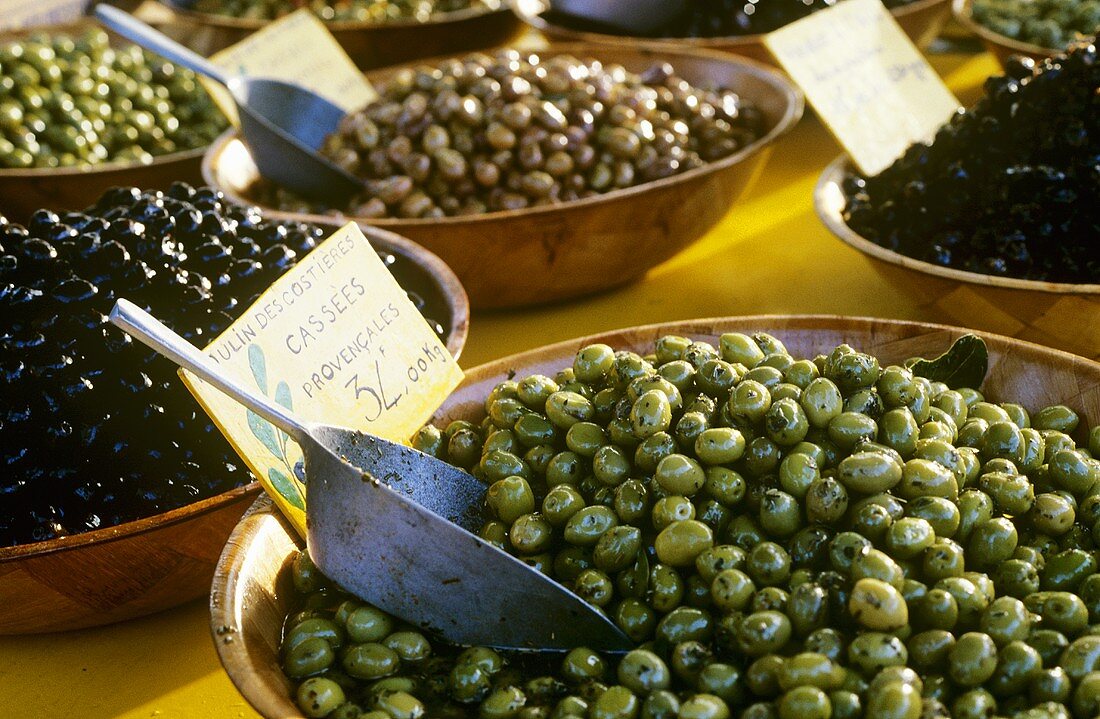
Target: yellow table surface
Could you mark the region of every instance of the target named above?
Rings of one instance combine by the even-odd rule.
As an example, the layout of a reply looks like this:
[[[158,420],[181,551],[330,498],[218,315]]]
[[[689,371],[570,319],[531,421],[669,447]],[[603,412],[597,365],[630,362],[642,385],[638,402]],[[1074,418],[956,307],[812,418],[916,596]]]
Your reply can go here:
[[[461,365],[468,367],[506,355],[575,336],[640,324],[714,316],[783,313],[827,313],[938,321],[946,320],[918,310],[912,300],[887,284],[863,256],[834,238],[815,217],[810,196],[819,173],[841,150],[811,114],[777,145],[760,179],[715,228],[696,244],[650,273],[642,282],[602,295],[542,308],[474,314]],[[96,629],[59,634],[0,638],[0,718],[67,719],[174,717],[190,719],[233,719],[257,716],[222,671],[209,634],[207,602],[197,601],[150,617]],[[990,55],[932,55],[932,63],[964,104],[972,104],[981,94],[981,83],[998,69]]]

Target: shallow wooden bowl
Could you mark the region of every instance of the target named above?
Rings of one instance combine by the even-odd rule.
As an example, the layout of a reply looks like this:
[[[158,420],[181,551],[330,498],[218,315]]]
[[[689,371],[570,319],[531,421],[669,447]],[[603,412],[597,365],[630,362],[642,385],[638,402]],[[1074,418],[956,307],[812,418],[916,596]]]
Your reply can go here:
[[[920,307],[950,322],[983,329],[1058,348],[1093,359],[1100,359],[1100,284],[1071,284],[998,277],[943,267],[911,258],[883,247],[855,233],[843,220],[842,212],[846,202],[841,183],[851,170],[847,160],[842,156],[829,165],[820,177],[814,192],[814,203],[818,216],[837,237],[869,258],[874,268],[899,288],[916,298]]]
[[[496,10],[471,9],[442,14],[427,23],[408,20],[385,23],[349,22],[330,22],[325,25],[350,58],[363,70],[407,62],[415,59],[492,47],[510,42],[522,28],[521,22],[504,3]],[[168,30],[172,36],[204,55],[210,55],[234,44],[263,27],[270,21],[255,19],[237,18],[190,10],[186,0],[159,0],[171,11],[172,19]]]
[[[475,308],[492,308],[539,304],[589,294],[631,282],[699,238],[719,221],[758,173],[767,156],[768,146],[797,123],[803,112],[803,95],[779,73],[752,62],[714,53],[680,52],[559,45],[539,54],[552,55],[565,53],[621,64],[631,71],[641,71],[658,61],[671,61],[680,75],[693,83],[719,85],[733,89],[756,104],[768,119],[767,135],[733,155],[679,175],[569,203],[473,216],[420,220],[365,220],[360,221],[396,231],[443,257],[461,279]],[[249,194],[260,176],[245,146],[231,130],[214,143],[203,162],[204,179],[237,201],[256,204]],[[269,215],[322,223],[326,217],[269,210]],[[393,69],[367,74],[372,80],[385,80]]]
[[[288,566],[301,544],[267,499],[261,499],[234,530],[218,564],[211,595],[211,629],[223,666],[245,699],[265,718],[302,717],[291,698],[291,683],[280,670],[278,649],[284,619],[289,612],[294,595]],[[499,381],[538,372],[549,375],[570,364],[577,349],[594,341],[647,353],[660,335],[673,333],[714,342],[723,331],[766,331],[778,336],[795,356],[812,356],[845,342],[895,364],[911,356],[935,356],[943,353],[953,340],[968,330],[945,326],[892,320],[827,316],[757,316],[698,320],[633,328],[567,341],[506,358],[468,370],[464,381],[431,420],[441,426],[454,419],[480,420],[484,415],[484,398]],[[1033,411],[1050,404],[1063,403],[1075,408],[1089,427],[1100,420],[1100,364],[1015,339],[980,332],[990,351],[990,367],[983,389],[989,397],[1016,401]]]
[[[149,614],[190,600],[208,593],[215,564],[228,536],[247,507],[262,493],[256,482],[162,514],[95,531],[37,543],[0,548],[0,634],[20,634],[68,630],[100,625]],[[434,317],[449,330],[445,344],[457,358],[467,338],[469,310],[467,298],[457,278],[439,258],[407,240],[389,232],[368,228],[364,230],[374,247],[410,260],[408,269],[401,278],[403,286],[420,294],[441,316]]]
[[[707,38],[645,38],[611,34],[595,28],[582,30],[580,26],[566,26],[544,16],[550,5],[549,0],[514,0],[513,9],[524,22],[555,41],[584,42],[622,48],[634,48],[642,44],[671,50],[702,49],[726,52],[774,65],[775,60],[763,42],[764,34]],[[935,39],[950,16],[950,0],[919,0],[890,11],[908,37],[920,48],[925,48]]]
[[[60,168],[0,169],[0,212],[14,222],[25,223],[36,210],[44,208],[79,211],[95,203],[106,190],[116,186],[141,187],[166,187],[172,182],[178,180],[197,185],[202,183],[201,164],[206,147],[156,157],[150,164],[130,163],[112,163],[95,166]]]
[[[1028,57],[1037,62],[1057,54],[1062,51],[1023,42],[998,33],[976,21],[973,16],[973,0],[952,0],[952,7],[953,17],[957,22],[979,38],[987,50],[994,55],[1003,68],[1006,59],[1014,55],[1020,55]]]
[[[175,179],[198,185],[201,181],[201,162],[206,148],[197,148],[155,157],[151,163],[115,162],[92,166],[57,168],[0,169],[0,213],[15,222],[24,223],[36,209],[47,208],[55,210],[80,210],[91,205],[108,189],[115,186],[150,187],[166,187]],[[60,25],[17,29],[0,32],[0,44],[38,32],[78,34],[101,26],[90,20],[80,20]],[[111,42],[120,46],[131,44],[111,34]]]

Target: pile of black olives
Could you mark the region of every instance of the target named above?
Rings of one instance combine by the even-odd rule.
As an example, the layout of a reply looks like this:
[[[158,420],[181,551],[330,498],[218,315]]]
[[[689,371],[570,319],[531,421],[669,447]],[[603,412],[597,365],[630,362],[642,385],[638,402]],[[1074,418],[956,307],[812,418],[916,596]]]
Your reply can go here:
[[[843,345],[810,359],[793,358],[776,336],[727,333],[715,345],[678,336],[662,337],[648,356],[590,344],[557,376],[519,376],[498,385],[485,400],[485,420],[422,428],[414,445],[469,470],[488,484],[484,539],[514,553],[606,612],[639,646],[621,658],[579,648],[544,665],[483,648],[451,649],[327,583],[303,552],[291,568],[303,605],[287,622],[281,653],[301,710],[309,717],[391,719],[479,717],[483,719],[889,719],[1092,718],[1100,711],[1100,534],[1100,426],[1088,432],[1073,409],[1060,405],[1029,410],[1010,402],[995,403],[974,388],[952,388]]]
[[[0,546],[28,543],[110,526],[175,508],[252,481],[250,474],[180,382],[173,366],[107,323],[107,317],[116,299],[125,297],[146,308],[187,339],[201,346],[212,340],[265,289],[325,236],[322,228],[267,221],[255,209],[232,205],[216,190],[177,183],[164,192],[116,187],[83,212],[37,211],[25,227],[0,218],[0,441]],[[385,258],[400,281],[409,282],[410,269],[388,254]]]
[[[341,166],[367,180],[366,191],[352,201],[349,213],[363,217],[429,218],[519,209],[570,201],[675,175],[732,154],[764,134],[766,120],[756,108],[732,92],[696,89],[675,74],[672,67],[661,63],[640,76],[617,66],[562,55],[543,58],[511,49],[398,71],[380,90],[381,98],[343,120],[337,132],[328,138],[322,151]],[[276,201],[286,208],[303,210],[285,197]]]
[[[770,32],[809,15],[814,12],[835,5],[839,0],[688,0],[683,11],[665,25],[650,33],[651,37],[676,38],[707,38],[752,35]],[[583,20],[559,13],[550,12],[545,17],[555,23],[581,30],[589,29],[619,34],[616,30],[605,27],[591,27]],[[909,4],[915,0],[882,0],[885,6],[892,9]]]
[[[1075,45],[1064,55],[1037,64],[1020,56],[1007,61],[1005,75],[987,79],[985,96],[969,111],[959,113],[938,131],[932,144],[914,144],[896,163],[876,177],[848,177],[844,186],[848,201],[843,218],[854,231],[885,248],[938,265],[997,276],[1070,283],[1100,283],[1100,257],[1096,239],[1100,234],[1100,61],[1093,41]]]
[[[150,163],[155,156],[207,146],[228,124],[192,71],[175,65],[134,45],[112,49],[103,30],[92,30],[80,36],[42,33],[0,44],[0,168],[50,168],[118,162]]]
[[[197,0],[193,6],[194,11],[247,19],[276,19],[304,7],[308,8],[321,19],[328,22],[348,22],[381,23],[404,21],[430,22],[441,15],[470,9],[494,10],[500,7],[500,0]]]

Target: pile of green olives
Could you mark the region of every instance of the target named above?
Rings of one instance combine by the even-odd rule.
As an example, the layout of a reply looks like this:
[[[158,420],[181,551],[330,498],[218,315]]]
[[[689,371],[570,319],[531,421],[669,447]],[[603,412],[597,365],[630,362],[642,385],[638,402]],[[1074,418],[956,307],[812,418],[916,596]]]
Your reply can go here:
[[[1064,50],[1080,36],[1089,37],[1095,35],[1100,27],[1100,0],[975,0],[972,7],[973,18],[979,23],[1002,35],[1027,43],[1054,50]]]
[[[333,162],[364,180],[365,188],[342,210],[357,217],[434,218],[513,210],[572,201],[680,174],[733,154],[766,134],[767,118],[751,101],[731,91],[695,88],[666,63],[659,63],[638,75],[621,66],[566,55],[540,56],[508,48],[399,70],[379,89],[380,98],[344,118],[321,149]],[[311,204],[277,190],[272,201],[283,210],[311,211]]]
[[[114,162],[150,163],[155,156],[207,146],[228,124],[192,71],[181,68],[134,45],[114,49],[103,30],[91,30],[82,35],[36,32],[23,39],[0,44],[0,168],[48,168],[95,165]]]
[[[810,359],[794,358],[776,336],[727,332],[714,344],[678,336],[661,337],[647,356],[594,343],[577,351],[571,368],[502,381],[486,398],[484,421],[423,427],[413,446],[468,470],[488,484],[483,538],[530,563],[605,612],[638,646],[621,658],[578,647],[547,664],[477,648],[448,648],[330,586],[302,553],[292,568],[304,608],[288,622],[282,657],[307,717],[402,719],[431,716],[531,719],[899,719],[1019,717],[1029,719],[1084,719],[1100,712],[1100,426],[1087,432],[1075,410],[1058,404],[1030,412],[1019,404],[990,401],[978,389],[949,387],[844,345]]]
[[[348,22],[383,23],[401,21],[428,22],[443,14],[473,9],[494,10],[500,7],[500,0],[305,0],[199,0],[194,5],[195,11],[239,18],[269,20],[281,17],[304,7],[308,8],[319,18],[328,22]]]

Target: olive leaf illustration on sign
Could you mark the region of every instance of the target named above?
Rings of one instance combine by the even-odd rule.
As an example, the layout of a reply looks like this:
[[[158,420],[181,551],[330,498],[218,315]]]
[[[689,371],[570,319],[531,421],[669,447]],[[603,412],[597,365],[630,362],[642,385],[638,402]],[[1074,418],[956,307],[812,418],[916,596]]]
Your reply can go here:
[[[274,467],[268,469],[268,478],[272,485],[287,502],[304,511],[304,499],[298,483],[292,478],[294,473],[288,450],[291,438],[287,434],[256,414],[251,410],[246,410],[247,423],[252,433],[276,459],[280,461],[285,469]],[[261,347],[255,343],[248,346],[249,365],[258,389],[267,396],[269,387],[265,355]],[[289,410],[294,409],[289,385],[280,379],[275,388],[274,399],[277,403]]]

